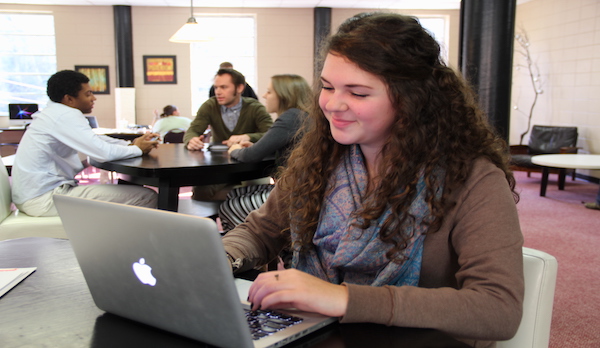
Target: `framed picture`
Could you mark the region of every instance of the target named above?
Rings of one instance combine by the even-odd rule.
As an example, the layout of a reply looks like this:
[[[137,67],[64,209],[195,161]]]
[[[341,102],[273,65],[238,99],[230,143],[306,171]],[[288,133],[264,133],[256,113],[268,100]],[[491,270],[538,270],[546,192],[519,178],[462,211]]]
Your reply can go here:
[[[176,63],[176,56],[143,56],[144,74],[144,84],[177,84]]]
[[[108,66],[90,66],[76,65],[74,70],[84,74],[90,79],[89,83],[94,94],[110,94],[109,83],[109,77]]]

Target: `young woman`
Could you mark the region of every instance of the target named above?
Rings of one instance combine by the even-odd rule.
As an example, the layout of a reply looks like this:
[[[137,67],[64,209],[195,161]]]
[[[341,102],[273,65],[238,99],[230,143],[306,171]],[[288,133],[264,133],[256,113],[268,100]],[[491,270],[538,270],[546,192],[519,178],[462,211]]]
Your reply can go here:
[[[184,131],[188,129],[191,123],[191,119],[184,117],[180,116],[179,111],[176,106],[172,105],[168,105],[163,108],[163,112],[160,117],[153,126],[153,132],[161,134],[160,135],[162,139],[166,133],[172,130],[183,129]]]
[[[284,164],[287,151],[293,143],[294,137],[306,115],[310,107],[311,101],[311,90],[305,79],[299,75],[286,74],[272,76],[271,80],[263,97],[266,101],[266,108],[269,113],[277,113],[277,118],[273,125],[261,139],[255,143],[245,142],[231,146],[229,150],[231,157],[243,162],[257,162],[268,156],[275,155],[279,166]]]
[[[495,346],[493,341],[509,339],[515,334],[521,319],[523,294],[522,238],[515,204],[514,179],[508,168],[506,144],[495,135],[476,103],[473,92],[460,77],[440,60],[438,43],[413,18],[396,14],[371,13],[358,15],[344,22],[328,42],[320,75],[321,89],[317,104],[309,115],[309,127],[288,160],[288,165],[265,204],[223,238],[234,271],[242,271],[271,261],[281,249],[291,245],[293,252],[292,269],[261,273],[250,290],[249,300],[255,309],[292,307],[339,317],[341,322],[370,322],[396,326],[434,328],[451,334],[477,347]]]
[[[311,106],[312,95],[310,87],[304,78],[298,75],[291,74],[273,75],[264,96],[268,113],[277,113],[277,118],[272,126],[260,140],[254,143],[248,141],[233,145],[228,149],[231,157],[242,162],[257,162],[269,156],[275,156],[275,166],[273,175],[276,175],[277,168],[284,166],[290,150],[295,141],[295,137]],[[219,214],[224,233],[243,222],[249,212],[258,208],[262,205],[268,196],[273,186],[268,184],[254,185],[236,188],[229,192],[226,201],[220,206]]]

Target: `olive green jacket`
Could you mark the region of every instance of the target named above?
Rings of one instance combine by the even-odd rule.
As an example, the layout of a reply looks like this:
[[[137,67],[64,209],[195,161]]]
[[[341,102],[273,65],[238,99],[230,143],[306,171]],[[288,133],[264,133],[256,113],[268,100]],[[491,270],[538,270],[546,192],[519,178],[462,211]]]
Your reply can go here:
[[[220,108],[220,106],[214,96],[204,103],[200,107],[195,118],[186,132],[183,142],[187,145],[191,138],[201,136],[210,124],[212,135],[211,142],[221,142],[228,139],[232,135],[248,134],[251,142],[256,142],[263,136],[272,125],[273,121],[263,104],[252,98],[243,97],[242,106],[239,119],[234,129],[229,131],[222,118]]]

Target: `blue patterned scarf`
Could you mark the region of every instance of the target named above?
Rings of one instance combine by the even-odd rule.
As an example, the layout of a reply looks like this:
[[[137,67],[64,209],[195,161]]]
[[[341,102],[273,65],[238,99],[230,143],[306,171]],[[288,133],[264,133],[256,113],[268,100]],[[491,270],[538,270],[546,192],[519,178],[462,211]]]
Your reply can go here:
[[[294,247],[292,267],[298,269],[335,284],[346,282],[356,284],[377,286],[388,285],[408,285],[417,286],[419,281],[423,248],[424,233],[427,227],[422,221],[431,214],[424,198],[426,194],[424,176],[420,177],[417,186],[417,194],[408,211],[415,217],[414,224],[405,224],[404,229],[406,234],[414,233],[412,238],[407,241],[408,245],[402,254],[407,260],[400,263],[391,261],[385,256],[391,245],[383,242],[378,238],[381,225],[390,214],[389,207],[375,223],[365,230],[355,226],[359,220],[351,214],[360,209],[367,188],[368,176],[363,157],[358,145],[353,145],[345,155],[333,174],[334,178],[330,185],[313,240],[315,247],[303,253],[299,253],[299,247]],[[298,240],[297,234],[292,230],[292,241]]]

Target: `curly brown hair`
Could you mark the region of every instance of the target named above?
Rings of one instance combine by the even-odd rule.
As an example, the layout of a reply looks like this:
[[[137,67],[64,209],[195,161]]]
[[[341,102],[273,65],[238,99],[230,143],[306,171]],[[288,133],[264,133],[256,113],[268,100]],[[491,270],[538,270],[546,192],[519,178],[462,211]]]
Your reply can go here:
[[[379,239],[392,245],[386,256],[397,261],[411,236],[405,235],[402,225],[413,222],[414,217],[409,214],[408,210],[416,196],[416,187],[420,175],[424,175],[426,186],[426,201],[431,212],[427,233],[432,233],[440,229],[445,213],[456,204],[448,200],[451,193],[466,182],[475,159],[485,157],[503,171],[516,202],[515,180],[508,166],[508,153],[506,144],[491,127],[477,104],[474,92],[467,83],[441,60],[439,45],[414,17],[390,13],[369,13],[358,15],[346,20],[324,46],[321,61],[329,54],[345,57],[361,69],[378,77],[386,84],[391,102],[396,111],[392,132],[381,151],[377,174],[382,179],[363,199],[363,207],[354,214],[364,229],[370,226],[390,207],[392,213],[382,224]],[[305,125],[304,135],[288,160],[288,166],[278,182],[279,189],[283,190],[290,217],[290,227],[299,237],[300,251],[311,246],[331,175],[349,146],[337,143],[332,137],[329,124],[318,104],[318,91],[322,87],[318,86],[313,107]],[[434,174],[440,169],[446,173],[441,178]],[[444,193],[435,195],[442,186]]]

